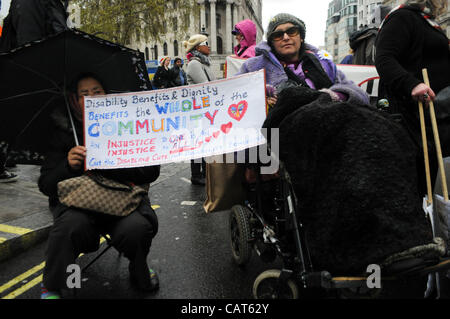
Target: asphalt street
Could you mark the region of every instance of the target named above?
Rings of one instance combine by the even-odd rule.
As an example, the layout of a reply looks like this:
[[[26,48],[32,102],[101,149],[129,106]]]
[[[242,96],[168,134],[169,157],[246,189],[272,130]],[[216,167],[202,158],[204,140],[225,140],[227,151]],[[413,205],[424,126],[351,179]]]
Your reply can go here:
[[[252,298],[252,286],[256,277],[264,270],[279,267],[278,260],[271,264],[263,263],[255,253],[246,268],[239,268],[232,260],[230,247],[229,212],[221,212],[206,214],[201,206],[205,198],[204,187],[191,185],[189,163],[180,163],[162,167],[160,178],[150,188],[150,198],[159,219],[159,231],[153,241],[147,263],[159,273],[160,289],[155,293],[141,293],[130,284],[128,272],[128,260],[119,254],[115,249],[111,249],[82,274],[81,288],[76,290],[74,295],[72,290],[64,292],[64,298],[101,299],[245,299]],[[42,280],[42,270],[45,263],[45,251],[47,243],[46,241],[13,258],[0,263],[0,298],[23,299],[36,299],[40,297],[40,284]],[[82,267],[96,256],[97,252],[81,256],[76,262]],[[99,251],[106,247],[104,242]]]

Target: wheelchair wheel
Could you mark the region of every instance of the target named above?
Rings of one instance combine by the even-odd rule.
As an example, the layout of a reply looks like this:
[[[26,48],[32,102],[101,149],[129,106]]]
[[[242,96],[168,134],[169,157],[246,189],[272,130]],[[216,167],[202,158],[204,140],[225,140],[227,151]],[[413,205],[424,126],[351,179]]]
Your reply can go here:
[[[298,299],[299,295],[299,291],[296,283],[291,279],[281,283],[278,279],[280,277],[281,271],[276,269],[270,269],[272,270],[267,270],[260,274],[255,280],[253,287],[253,295],[255,299]]]
[[[250,226],[249,219],[250,211],[246,208],[240,205],[236,205],[232,207],[230,217],[231,243],[231,247],[233,259],[236,263],[240,266],[247,264],[251,257],[252,247],[249,241],[250,239]]]

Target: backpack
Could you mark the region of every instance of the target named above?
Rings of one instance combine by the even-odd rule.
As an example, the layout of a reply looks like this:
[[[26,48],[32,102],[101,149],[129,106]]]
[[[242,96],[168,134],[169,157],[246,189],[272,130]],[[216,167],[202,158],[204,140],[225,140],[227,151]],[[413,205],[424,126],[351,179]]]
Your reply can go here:
[[[350,46],[354,52],[353,64],[362,65],[375,65],[375,40],[378,33],[378,28],[366,28],[355,32],[350,36]]]

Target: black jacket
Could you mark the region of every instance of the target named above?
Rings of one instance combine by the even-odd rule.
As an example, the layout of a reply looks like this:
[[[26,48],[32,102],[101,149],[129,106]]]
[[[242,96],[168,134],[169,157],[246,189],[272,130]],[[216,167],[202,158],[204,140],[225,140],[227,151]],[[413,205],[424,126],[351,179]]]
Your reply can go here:
[[[187,79],[185,71],[183,69],[176,66],[175,66],[170,70],[172,77],[172,82],[174,86],[178,86],[187,85]],[[182,73],[184,79],[184,83],[181,83],[180,72]]]
[[[70,149],[75,146],[73,131],[64,108],[58,108],[52,115],[52,120],[54,127],[54,132],[52,140],[50,142],[50,151],[46,154],[44,162],[41,168],[41,174],[38,181],[39,190],[49,197],[50,208],[56,216],[67,208],[58,202],[57,187],[58,182],[74,177],[79,176],[83,173],[83,169],[76,171],[72,170],[68,164],[67,155]],[[150,183],[154,181],[158,178],[160,171],[160,165],[143,167],[105,170],[101,170],[102,175],[122,182],[127,181],[138,185]],[[83,141],[82,128],[82,123],[74,120],[79,141]]]
[[[450,86],[450,56],[448,39],[444,33],[434,28],[415,10],[404,8],[395,11],[388,17],[378,35],[376,43],[376,57],[375,64],[382,83],[385,87],[389,96],[411,103],[411,92],[414,87],[423,81],[422,68],[427,68],[432,90],[437,94],[443,87]]]
[[[165,88],[173,87],[174,85],[172,81],[172,73],[170,69],[166,70],[163,66],[159,66],[156,71],[153,80],[153,84],[155,87],[160,89]]]
[[[388,16],[379,32],[376,42],[376,52],[375,65],[380,76],[379,97],[388,97],[391,112],[402,114],[403,124],[416,144],[420,166],[423,167],[422,141],[420,124],[418,103],[412,99],[411,92],[414,87],[423,82],[422,69],[427,68],[431,88],[437,94],[444,88],[450,85],[450,55],[448,38],[442,31],[431,26],[424,18],[416,8],[400,8]],[[437,170],[437,162],[435,156],[434,140],[428,111],[425,111],[425,118],[430,170],[433,185]],[[450,123],[438,123],[442,152],[444,157],[450,155]],[[426,193],[425,175],[421,174],[420,186],[422,193]],[[436,108],[436,113],[440,112]]]
[[[68,4],[67,0],[63,2],[59,0],[12,0],[8,15],[4,21],[3,32],[0,38],[0,52],[8,51],[31,41],[42,39],[49,35],[60,32],[67,29],[67,20],[68,16],[66,9]]]

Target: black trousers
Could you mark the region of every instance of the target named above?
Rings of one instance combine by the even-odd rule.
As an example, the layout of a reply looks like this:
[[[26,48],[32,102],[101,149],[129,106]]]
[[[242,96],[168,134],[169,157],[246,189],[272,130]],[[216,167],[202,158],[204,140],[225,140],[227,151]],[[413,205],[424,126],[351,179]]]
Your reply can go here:
[[[201,163],[199,159],[191,160],[191,177],[205,177],[206,175],[206,163],[204,159],[202,157],[201,161]]]
[[[66,280],[71,273],[67,273],[67,266],[74,263],[80,253],[87,253],[96,251],[99,247],[100,234],[105,233],[110,235],[114,247],[132,262],[140,268],[147,267],[146,259],[149,252],[152,240],[158,229],[157,217],[150,205],[143,201],[139,207],[128,216],[120,217],[97,213],[73,208],[69,208],[55,217],[53,227],[49,235],[47,251],[46,265],[43,274],[43,284],[50,291],[56,291],[67,288]]]

